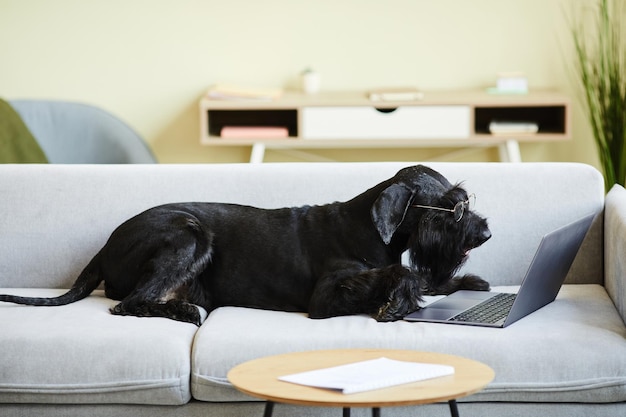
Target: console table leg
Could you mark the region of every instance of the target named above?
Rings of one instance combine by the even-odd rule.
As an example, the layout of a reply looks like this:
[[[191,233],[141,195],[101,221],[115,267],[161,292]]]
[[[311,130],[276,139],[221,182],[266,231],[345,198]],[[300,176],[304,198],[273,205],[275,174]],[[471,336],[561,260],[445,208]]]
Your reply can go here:
[[[250,159],[250,163],[262,163],[263,161],[266,147],[264,143],[258,142],[253,144]]]
[[[274,402],[270,401],[266,401],[264,415],[264,417],[272,417],[274,405]]]
[[[372,417],[380,417],[381,415],[380,408],[376,407],[374,408],[372,408]]]
[[[343,409],[343,417],[350,417],[351,415],[351,409],[347,407],[346,407],[344,408]]]
[[[499,150],[500,158],[501,162],[522,162],[521,154],[519,144],[517,140],[510,139],[505,142],[499,145]]]
[[[450,400],[449,403],[451,417],[459,417],[459,414],[457,405],[456,400]]]

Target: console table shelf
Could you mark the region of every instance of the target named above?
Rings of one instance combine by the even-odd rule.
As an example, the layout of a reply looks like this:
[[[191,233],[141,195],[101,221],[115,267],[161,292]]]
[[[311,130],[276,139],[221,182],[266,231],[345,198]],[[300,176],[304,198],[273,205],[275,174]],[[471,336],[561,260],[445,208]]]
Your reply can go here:
[[[521,160],[518,141],[557,141],[570,139],[569,99],[555,91],[535,91],[522,95],[495,95],[480,91],[460,92],[425,92],[423,101],[371,102],[365,92],[332,92],[309,95],[287,92],[279,99],[271,101],[233,101],[202,99],[200,103],[201,144],[209,146],[252,146],[251,162],[263,162],[265,149],[378,148],[449,147],[458,148],[499,147],[501,160],[517,162]],[[256,137],[226,138],[220,136],[222,128],[227,127],[279,127],[285,129],[286,137]],[[489,124],[495,121],[514,123],[532,123],[538,126],[537,133],[514,132],[494,135],[490,133]]]

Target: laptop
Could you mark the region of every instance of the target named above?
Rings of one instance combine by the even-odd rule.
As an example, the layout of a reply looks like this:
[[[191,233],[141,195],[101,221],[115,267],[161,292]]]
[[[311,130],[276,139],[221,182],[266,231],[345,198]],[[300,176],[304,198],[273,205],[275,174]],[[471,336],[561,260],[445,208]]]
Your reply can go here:
[[[549,233],[543,237],[528,269],[517,294],[500,293],[481,291],[460,290],[441,299],[405,317],[406,321],[413,321],[458,324],[502,328],[511,324],[554,301],[562,285],[595,215],[591,214]]]

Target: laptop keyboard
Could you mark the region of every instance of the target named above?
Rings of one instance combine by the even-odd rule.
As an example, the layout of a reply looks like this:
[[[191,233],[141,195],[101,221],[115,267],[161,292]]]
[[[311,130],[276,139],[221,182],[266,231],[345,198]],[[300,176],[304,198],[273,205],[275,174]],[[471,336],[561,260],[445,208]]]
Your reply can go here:
[[[484,323],[496,323],[507,316],[511,308],[517,294],[499,293],[477,305],[449,319],[449,321],[471,322]]]

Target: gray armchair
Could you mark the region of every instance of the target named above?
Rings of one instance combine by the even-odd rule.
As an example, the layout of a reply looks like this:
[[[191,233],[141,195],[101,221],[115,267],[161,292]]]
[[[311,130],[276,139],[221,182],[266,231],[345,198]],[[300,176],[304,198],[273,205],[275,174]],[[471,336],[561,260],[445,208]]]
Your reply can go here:
[[[142,138],[131,128],[115,116],[99,108],[82,103],[46,100],[13,100],[8,101],[19,114],[45,153],[50,163],[122,164],[127,163],[155,163],[156,159]]]

